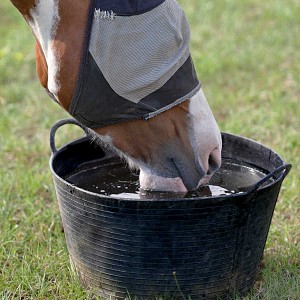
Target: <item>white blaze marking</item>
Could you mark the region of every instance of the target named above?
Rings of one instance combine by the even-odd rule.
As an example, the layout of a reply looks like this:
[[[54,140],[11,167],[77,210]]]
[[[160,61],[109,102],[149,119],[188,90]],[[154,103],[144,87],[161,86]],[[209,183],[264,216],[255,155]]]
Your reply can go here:
[[[37,0],[34,8],[30,10],[31,20],[27,20],[40,44],[44,54],[48,67],[48,81],[47,85],[50,92],[57,98],[57,94],[60,87],[57,80],[57,76],[60,66],[58,57],[55,52],[53,45],[53,41],[55,37],[57,26],[59,21],[58,0]]]
[[[208,158],[211,152],[217,147],[221,152],[222,145],[222,141],[220,131],[212,112],[207,102],[205,95],[201,89],[195,96],[191,98],[189,107],[190,121],[190,126],[191,142],[196,155],[204,171],[208,170]]]

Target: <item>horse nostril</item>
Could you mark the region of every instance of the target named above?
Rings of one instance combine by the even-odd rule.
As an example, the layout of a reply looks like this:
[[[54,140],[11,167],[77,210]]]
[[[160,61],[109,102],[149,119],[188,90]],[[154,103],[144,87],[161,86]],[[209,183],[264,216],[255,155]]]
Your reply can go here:
[[[219,168],[219,164],[215,161],[213,157],[210,154],[208,162],[209,166],[207,173],[207,175],[211,175],[212,174]]]
[[[209,156],[208,161],[209,169],[208,167],[207,175],[211,175],[212,174],[217,170],[219,169],[221,164],[221,160],[219,148],[217,148],[213,150]]]
[[[203,176],[210,175],[212,175],[215,171],[219,169],[221,165],[221,147],[216,147],[215,149],[210,152],[206,152],[201,158],[201,155],[198,156],[198,160],[196,164],[198,172]]]

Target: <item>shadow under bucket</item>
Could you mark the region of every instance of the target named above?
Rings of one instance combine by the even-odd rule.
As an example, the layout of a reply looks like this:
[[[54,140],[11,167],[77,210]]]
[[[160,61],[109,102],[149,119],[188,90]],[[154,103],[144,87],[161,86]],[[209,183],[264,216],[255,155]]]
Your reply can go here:
[[[54,142],[56,130],[66,124],[75,124],[82,127],[76,120],[62,120],[52,127],[50,138],[51,148],[53,153],[50,162],[67,244],[70,258],[83,284],[104,299],[153,299],[160,297],[164,299],[226,299],[235,294],[243,295],[252,288],[262,257],[274,209],[283,180],[290,170],[291,165],[286,164],[280,156],[270,149],[251,140],[225,133],[222,134],[223,142],[222,159],[227,160],[236,160],[264,171],[263,178],[243,192],[230,195],[223,195],[212,197],[171,198],[155,200],[151,199],[127,199],[102,195],[76,186],[65,180],[71,175],[98,167],[99,172],[107,172],[113,155],[92,143],[85,128],[87,136],[72,142],[57,150]]]

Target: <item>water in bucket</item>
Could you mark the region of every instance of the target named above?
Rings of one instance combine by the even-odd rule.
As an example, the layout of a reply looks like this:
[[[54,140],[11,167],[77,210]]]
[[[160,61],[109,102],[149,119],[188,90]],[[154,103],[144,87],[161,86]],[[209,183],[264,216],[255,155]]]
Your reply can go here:
[[[144,191],[139,189],[139,180],[137,172],[132,172],[123,164],[119,161],[102,162],[92,166],[74,172],[70,175],[66,177],[66,180],[74,185],[89,191],[107,196],[132,199],[163,199],[181,197],[189,198],[196,197],[206,197],[228,195],[245,192],[252,186],[265,176],[267,172],[252,165],[229,159],[223,159],[222,167],[214,174],[209,184],[187,194],[178,194],[162,192],[154,192]],[[273,183],[272,178],[266,184]]]

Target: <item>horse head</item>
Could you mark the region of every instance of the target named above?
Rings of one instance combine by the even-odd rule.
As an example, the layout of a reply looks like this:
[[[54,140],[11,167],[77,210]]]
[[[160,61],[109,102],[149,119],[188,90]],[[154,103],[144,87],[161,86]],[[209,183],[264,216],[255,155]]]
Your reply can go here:
[[[47,91],[65,110],[94,131],[96,138],[113,148],[133,166],[140,169],[140,184],[142,189],[179,192],[196,189],[199,185],[206,184],[221,164],[221,137],[219,129],[195,74],[189,51],[189,27],[184,14],[175,0],[136,1],[134,6],[131,1],[101,1],[75,0],[71,1],[49,0],[11,0],[30,26],[36,38],[36,61],[38,77],[42,85]]]

